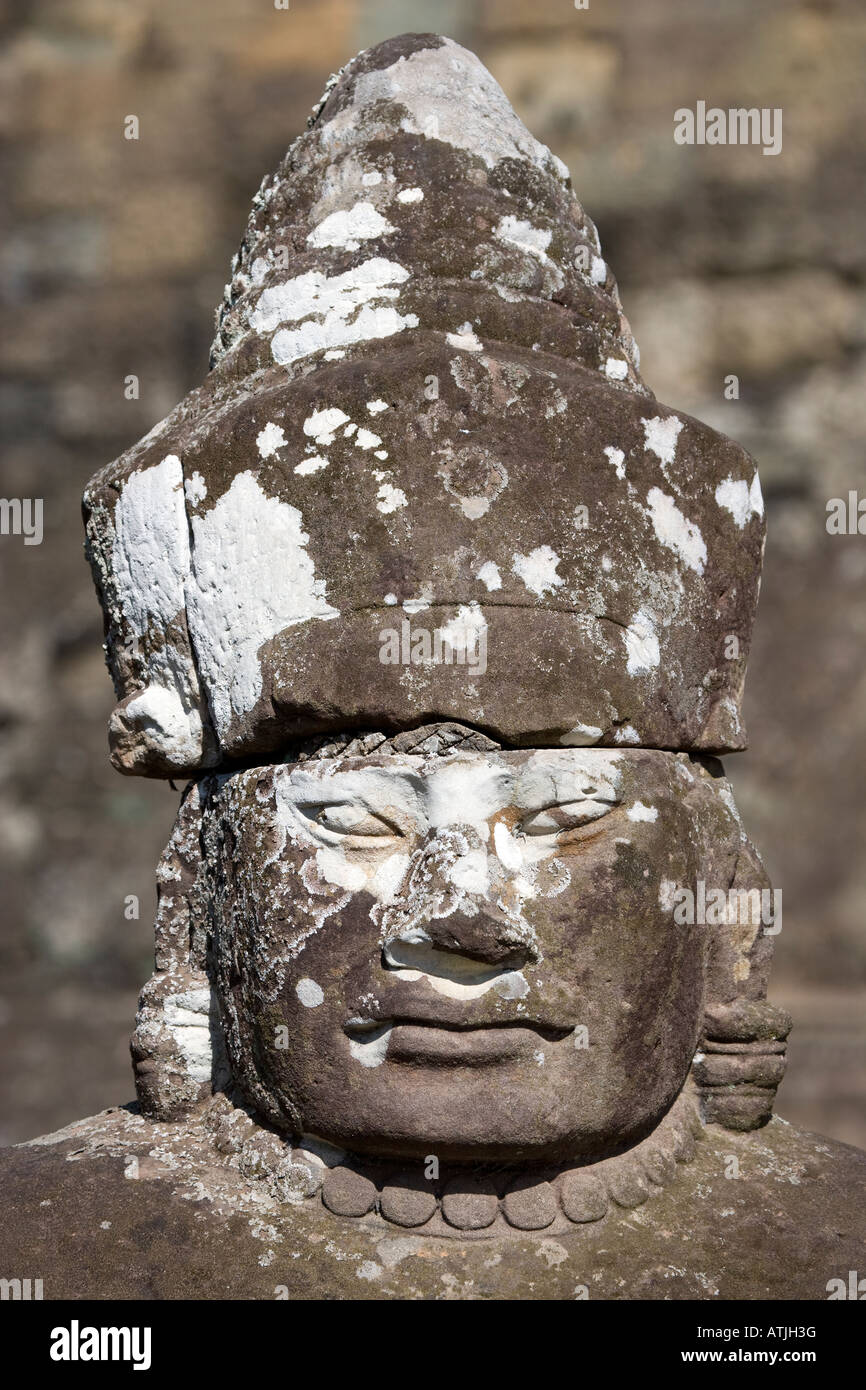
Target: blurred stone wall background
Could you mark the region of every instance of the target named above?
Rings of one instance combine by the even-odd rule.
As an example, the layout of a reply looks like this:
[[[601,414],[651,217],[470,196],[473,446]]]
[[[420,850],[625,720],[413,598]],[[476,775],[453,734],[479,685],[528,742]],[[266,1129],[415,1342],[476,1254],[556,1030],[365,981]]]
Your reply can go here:
[[[43,497],[46,530],[40,547],[2,536],[0,634],[0,966],[0,1141],[29,1137],[132,1095],[127,1045],[137,990],[150,969],[153,870],[178,799],[167,785],[119,778],[108,765],[104,724],[113,701],[100,650],[101,624],[83,555],[78,496],[87,477],[157,422],[205,373],[213,313],[255,189],[303,124],[329,73],[370,42],[407,30],[445,32],[479,51],[532,131],[569,164],[578,195],[597,222],[643,354],[644,375],[662,400],[705,419],[741,441],[760,461],[771,533],[747,703],[753,750],[728,763],[744,814],[785,900],[773,995],[798,1017],[779,1109],[790,1120],[866,1146],[866,794],[866,536],[828,536],[825,501],[866,487],[866,237],[866,9],[860,0],[598,0],[578,11],[571,0],[291,0],[287,11],[257,0],[0,0],[3,212],[1,229],[3,497]],[[783,153],[768,158],[756,147],[679,147],[673,141],[673,111],[703,99],[708,105],[783,108]],[[126,115],[139,116],[140,140],[122,138]],[[725,400],[724,377],[739,376],[740,399]],[[124,399],[124,378],[139,377],[140,399]],[[124,916],[130,894],[141,900],[138,921]]]

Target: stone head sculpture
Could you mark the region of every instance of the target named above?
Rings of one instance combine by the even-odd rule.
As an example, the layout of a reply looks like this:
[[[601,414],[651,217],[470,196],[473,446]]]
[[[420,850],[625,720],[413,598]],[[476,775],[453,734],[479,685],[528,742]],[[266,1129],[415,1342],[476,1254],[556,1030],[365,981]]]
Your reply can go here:
[[[745,747],[740,708],[765,533],[756,466],[736,444],[652,397],[594,226],[574,197],[566,168],[526,131],[481,63],[448,39],[410,34],[363,53],[338,75],[278,170],[261,185],[221,308],[209,377],[139,444],[94,477],[84,497],[88,550],[106,619],[107,652],[119,702],[109,724],[113,763],[123,773],[190,780],[160,872],[155,972],[144,991],[133,1042],[138,1094],[147,1115],[175,1119],[222,1091],[291,1143],[324,1143],[369,1159],[584,1166],[612,1159],[654,1135],[686,1095],[709,1120],[743,1130],[766,1122],[782,1070],[787,1018],[765,1001],[774,922],[765,912],[767,877],[742,827],[717,755]]]

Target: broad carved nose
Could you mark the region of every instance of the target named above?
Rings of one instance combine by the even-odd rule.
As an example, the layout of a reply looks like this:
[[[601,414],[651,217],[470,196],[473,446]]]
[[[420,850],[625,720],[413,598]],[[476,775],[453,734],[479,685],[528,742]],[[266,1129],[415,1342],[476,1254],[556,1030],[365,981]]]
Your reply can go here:
[[[485,904],[474,914],[462,910],[445,917],[428,920],[422,928],[434,949],[443,952],[456,953],[476,961],[486,963],[501,969],[518,970],[537,959],[538,953],[525,931],[490,904]]]
[[[449,969],[461,958],[471,965],[493,968],[494,972],[519,970],[539,957],[533,934],[527,923],[498,905],[501,886],[490,877],[495,865],[479,832],[469,825],[454,825],[432,831],[415,853],[404,886],[383,914],[384,962],[389,967],[425,970],[438,958],[452,957]]]

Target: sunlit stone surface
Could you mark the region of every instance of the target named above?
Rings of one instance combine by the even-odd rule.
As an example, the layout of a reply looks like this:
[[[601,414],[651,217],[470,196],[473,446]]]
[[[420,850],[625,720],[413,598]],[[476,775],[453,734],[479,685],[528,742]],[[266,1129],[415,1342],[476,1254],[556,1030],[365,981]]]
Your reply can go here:
[[[210,376],[141,442],[91,480],[85,499],[88,551],[107,623],[107,653],[119,700],[109,727],[113,763],[124,773],[190,778],[158,875],[155,969],[142,994],[132,1045],[138,1101],[2,1154],[7,1207],[4,1259],[44,1270],[46,1297],[816,1298],[857,1264],[864,1156],[771,1118],[791,1020],[766,1000],[769,961],[782,914],[715,755],[745,746],[740,707],[764,542],[763,506],[754,461],[716,431],[659,403],[639,377],[639,356],[593,225],[574,198],[565,168],[526,131],[477,59],[447,39],[411,34],[361,54],[330,84],[307,129],[259,191],[221,308]]]

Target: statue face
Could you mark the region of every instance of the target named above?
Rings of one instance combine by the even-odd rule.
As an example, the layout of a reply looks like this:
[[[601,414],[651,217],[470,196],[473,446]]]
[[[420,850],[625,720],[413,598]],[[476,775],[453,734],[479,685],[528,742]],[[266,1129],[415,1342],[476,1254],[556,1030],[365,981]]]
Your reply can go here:
[[[391,754],[255,768],[211,781],[203,812],[219,990],[235,1073],[252,1099],[280,1124],[360,1152],[503,1160],[597,1158],[637,1141],[660,1119],[685,1082],[701,1028],[707,930],[673,923],[671,887],[698,877],[701,839],[687,795],[697,780],[686,757],[661,752],[564,749],[424,756]]]

